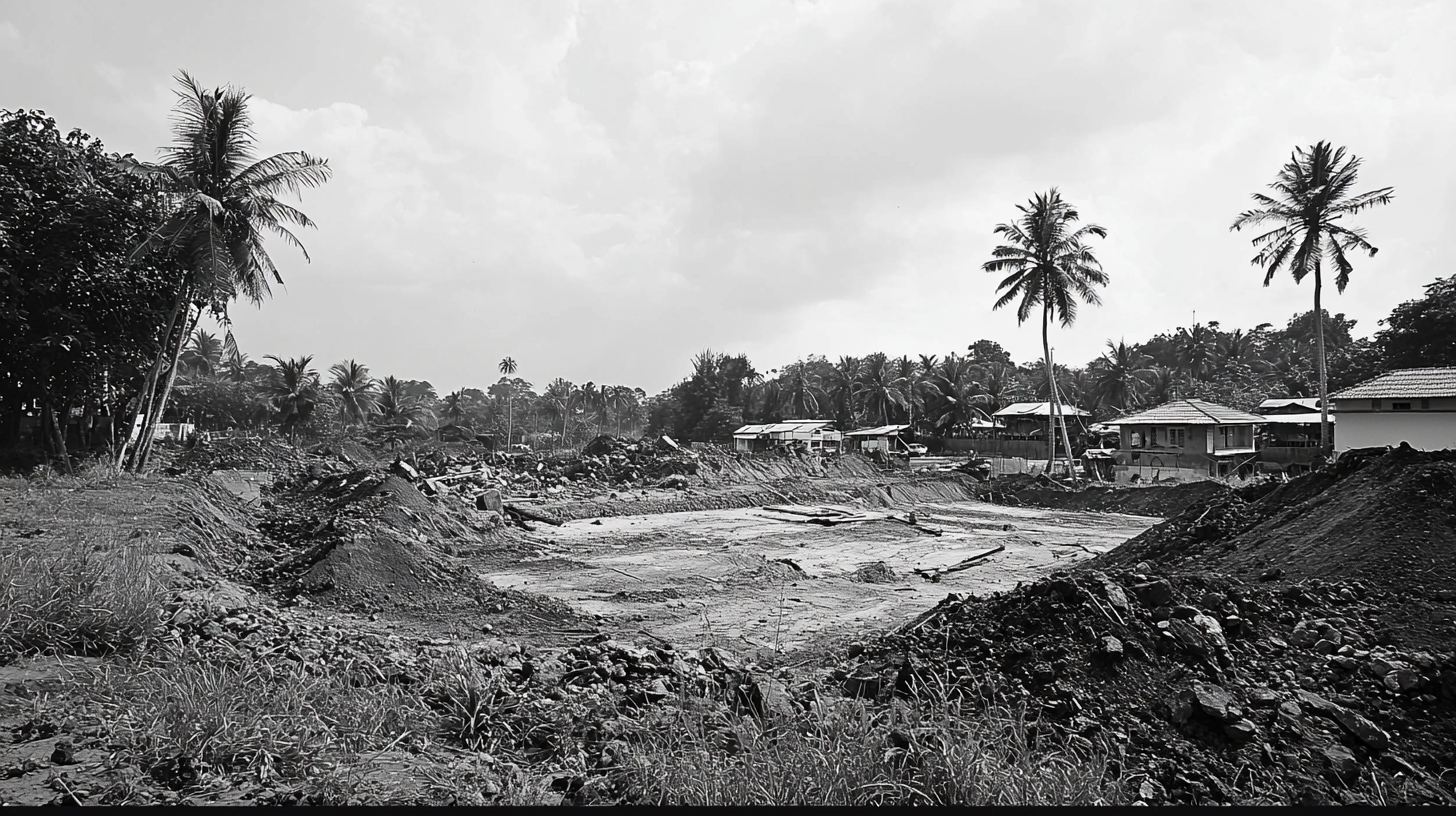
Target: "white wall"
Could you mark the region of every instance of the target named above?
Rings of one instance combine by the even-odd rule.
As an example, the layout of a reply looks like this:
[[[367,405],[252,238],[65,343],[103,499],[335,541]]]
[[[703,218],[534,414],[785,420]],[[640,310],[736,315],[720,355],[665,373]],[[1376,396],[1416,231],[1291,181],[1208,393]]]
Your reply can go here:
[[[1379,412],[1339,412],[1335,437],[1336,449],[1340,451],[1363,447],[1398,446],[1403,440],[1418,449],[1431,450],[1456,448],[1456,413],[1445,412],[1395,411],[1384,410]]]

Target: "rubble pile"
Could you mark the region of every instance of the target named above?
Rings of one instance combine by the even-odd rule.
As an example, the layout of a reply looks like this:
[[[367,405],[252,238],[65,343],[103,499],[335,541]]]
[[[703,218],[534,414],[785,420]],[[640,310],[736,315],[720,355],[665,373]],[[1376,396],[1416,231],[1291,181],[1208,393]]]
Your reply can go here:
[[[1091,484],[1075,489],[1052,483],[1046,476],[1015,475],[994,479],[976,487],[977,497],[993,503],[1054,509],[1122,513],[1165,517],[1177,515],[1192,504],[1217,500],[1235,492],[1227,485],[1214,479],[1176,484],[1153,484],[1142,486],[1119,486]]]
[[[172,458],[170,464],[165,470],[173,476],[185,473],[204,474],[216,470],[242,470],[285,471],[304,466],[309,458],[305,452],[281,439],[265,437],[256,438],[239,436],[197,440],[182,447]]]
[[[1132,798],[1152,803],[1456,803],[1441,775],[1456,764],[1456,654],[1409,649],[1367,623],[1371,613],[1389,601],[1392,593],[1357,580],[1300,582],[1279,588],[1225,578],[1094,572],[1064,573],[989,599],[950,597],[924,615],[869,646],[832,675],[845,694],[882,700],[919,689],[952,687],[973,702],[1025,705],[1049,727],[1105,742],[1122,753],[1120,774]]]

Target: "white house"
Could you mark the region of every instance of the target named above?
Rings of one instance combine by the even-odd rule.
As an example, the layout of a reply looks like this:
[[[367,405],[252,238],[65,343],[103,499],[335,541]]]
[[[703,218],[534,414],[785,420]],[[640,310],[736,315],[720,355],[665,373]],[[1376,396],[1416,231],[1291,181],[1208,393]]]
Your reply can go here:
[[[1330,395],[1332,407],[1339,417],[1339,433],[1336,439],[1336,449],[1342,451],[1356,448],[1394,446],[1406,441],[1414,448],[1430,450],[1456,448],[1456,366],[1393,370],[1375,378]]]
[[[857,442],[861,451],[867,453],[876,450],[883,450],[887,453],[895,453],[905,449],[906,446],[900,435],[908,429],[910,425],[886,425],[876,427],[860,429],[843,434],[848,442]]]
[[[753,452],[802,443],[812,450],[838,450],[844,435],[833,429],[833,422],[826,420],[788,420],[779,423],[748,425],[742,426],[734,432],[734,450],[742,452]]]

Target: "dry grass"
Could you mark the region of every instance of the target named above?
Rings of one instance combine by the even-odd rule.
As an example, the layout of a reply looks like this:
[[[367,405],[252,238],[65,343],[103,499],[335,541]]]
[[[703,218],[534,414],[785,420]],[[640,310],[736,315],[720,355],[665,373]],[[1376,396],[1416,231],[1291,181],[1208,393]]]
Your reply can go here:
[[[83,536],[57,541],[51,538],[31,540],[13,535],[0,541],[0,658],[21,654],[104,654],[131,650],[146,642],[158,626],[165,589],[148,560],[143,540],[122,540],[116,533],[89,531]]]
[[[390,684],[354,687],[344,677],[314,675],[293,664],[276,665],[260,661],[222,663],[185,654],[171,662],[139,670],[120,666],[92,677],[89,695],[100,703],[115,743],[125,746],[142,767],[151,767],[169,758],[183,756],[199,760],[211,773],[252,773],[263,783],[275,780],[303,780],[357,759],[362,754],[427,741],[436,721],[414,693]]]

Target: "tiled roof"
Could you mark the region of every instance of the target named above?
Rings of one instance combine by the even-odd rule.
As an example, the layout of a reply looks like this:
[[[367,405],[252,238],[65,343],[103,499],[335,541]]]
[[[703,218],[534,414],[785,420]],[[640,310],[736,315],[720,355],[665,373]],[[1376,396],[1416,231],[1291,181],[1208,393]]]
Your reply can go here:
[[[1329,395],[1331,399],[1427,398],[1456,397],[1456,367],[1431,367],[1423,368],[1393,370],[1373,379]]]
[[[994,416],[1002,417],[1013,416],[1050,416],[1051,405],[1049,401],[1036,403],[1016,403],[1005,407],[995,412]],[[1061,413],[1065,416],[1092,416],[1089,412],[1070,405],[1061,404]]]
[[[1180,399],[1115,420],[1119,426],[1161,424],[1213,425],[1265,423],[1265,417],[1197,399]]]

